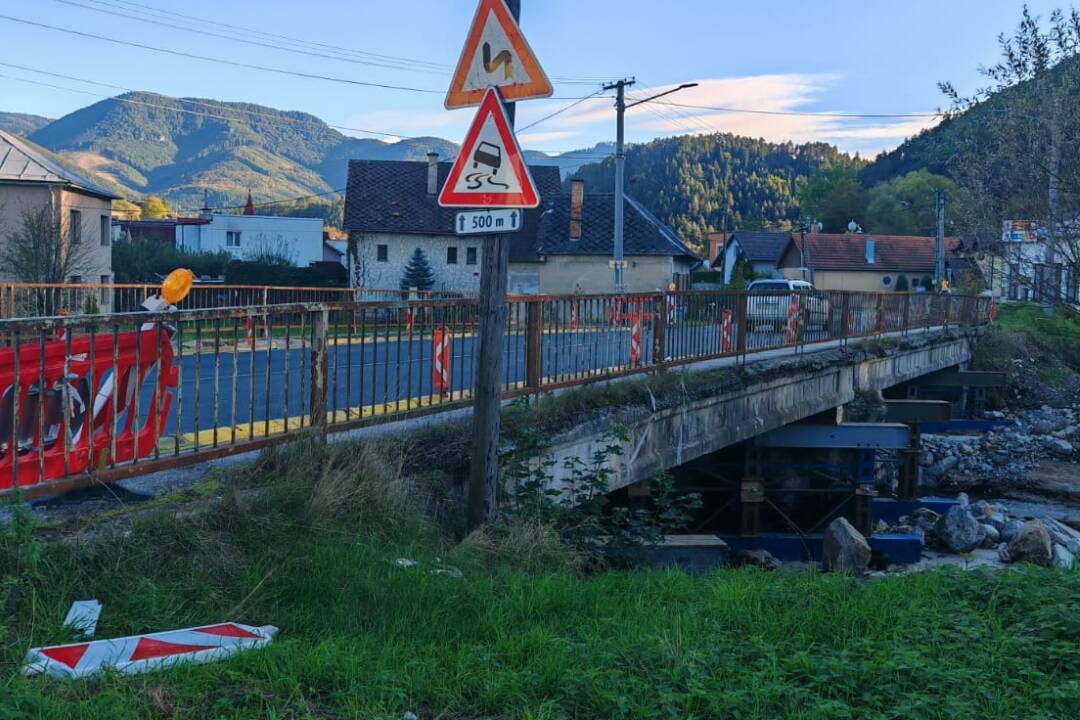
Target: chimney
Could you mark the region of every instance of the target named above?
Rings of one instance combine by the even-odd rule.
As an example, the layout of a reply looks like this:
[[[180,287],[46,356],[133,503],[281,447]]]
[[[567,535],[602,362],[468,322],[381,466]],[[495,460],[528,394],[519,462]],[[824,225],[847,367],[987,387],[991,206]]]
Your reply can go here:
[[[436,195],[438,192],[438,168],[439,154],[435,152],[427,152],[428,167],[427,184],[427,193],[430,195]]]
[[[871,236],[865,239],[865,255],[867,264],[875,264],[875,241]]]
[[[577,179],[571,180],[570,201],[570,221],[569,236],[571,240],[580,240],[582,231],[582,216],[584,193],[584,184],[583,180]]]

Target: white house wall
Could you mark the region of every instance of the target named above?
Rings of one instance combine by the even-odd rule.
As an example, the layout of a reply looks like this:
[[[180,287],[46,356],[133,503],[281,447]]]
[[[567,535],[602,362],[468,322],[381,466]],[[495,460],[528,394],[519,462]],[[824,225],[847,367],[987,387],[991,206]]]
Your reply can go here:
[[[237,259],[244,259],[264,248],[274,251],[281,245],[287,248],[291,261],[300,268],[323,260],[323,220],[316,218],[299,218],[270,216],[214,215],[210,223],[202,225],[177,225],[176,236],[177,247],[193,252],[216,252],[224,250]],[[227,245],[228,232],[240,232],[240,247],[231,247]]]
[[[399,288],[406,267],[416,248],[421,248],[425,254],[435,279],[433,290],[478,293],[480,284],[480,262],[482,254],[482,240],[469,240],[455,236],[435,236],[381,233],[361,234],[357,244],[357,257],[353,266],[353,283],[355,287],[367,289],[394,289]],[[457,263],[452,265],[447,263],[447,250],[450,246],[457,248]],[[387,250],[386,261],[378,261],[378,245],[385,245]],[[468,248],[475,248],[476,264],[467,264]]]

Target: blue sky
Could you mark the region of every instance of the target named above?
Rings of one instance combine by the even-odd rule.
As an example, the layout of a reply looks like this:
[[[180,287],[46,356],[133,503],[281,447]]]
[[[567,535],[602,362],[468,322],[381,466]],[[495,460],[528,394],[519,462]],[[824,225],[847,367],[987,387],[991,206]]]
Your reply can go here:
[[[943,104],[935,83],[948,79],[967,92],[979,86],[978,67],[997,59],[996,34],[1016,27],[1022,3],[1005,0],[761,0],[754,2],[727,0],[523,0],[523,30],[555,85],[557,98],[582,97],[598,89],[597,79],[635,76],[637,97],[681,82],[699,82],[700,87],[671,96],[672,103],[817,113],[932,113]],[[474,0],[68,0],[4,0],[0,14],[159,47],[302,72],[441,91],[437,93],[406,92],[285,76],[120,46],[0,19],[0,61],[124,87],[178,96],[250,102],[311,113],[332,124],[402,135],[435,135],[459,142],[471,116],[471,110],[444,111],[441,99],[475,8]],[[842,119],[817,116],[766,116],[651,105],[628,114],[627,139],[638,142],[658,136],[722,130],[774,140],[821,140],[868,155],[893,146],[934,120],[927,118]],[[0,65],[0,109],[57,117],[119,91]],[[553,152],[584,147],[614,137],[612,100],[597,97],[521,133],[524,146]],[[411,61],[407,65],[351,54],[366,64],[297,54],[123,18],[120,13],[235,37],[241,32],[227,25]],[[519,128],[569,104],[569,98],[519,103]],[[1063,3],[1032,1],[1031,10],[1044,16]],[[29,79],[66,88],[36,86],[13,78]],[[340,51],[304,45],[321,53],[341,55]],[[173,16],[171,11],[209,22]]]

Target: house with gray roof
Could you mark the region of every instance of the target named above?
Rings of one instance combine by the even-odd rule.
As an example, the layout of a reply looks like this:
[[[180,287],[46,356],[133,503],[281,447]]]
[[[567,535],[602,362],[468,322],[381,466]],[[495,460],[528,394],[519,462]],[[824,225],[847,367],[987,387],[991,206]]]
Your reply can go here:
[[[19,230],[27,214],[45,208],[64,231],[65,241],[82,246],[80,250],[69,254],[72,259],[66,265],[64,278],[39,277],[33,279],[69,282],[108,283],[112,281],[111,252],[111,202],[119,197],[107,189],[67,167],[46,150],[16,135],[0,131],[0,242],[8,243],[11,235]],[[107,311],[112,294],[104,291],[98,305]],[[12,278],[9,268],[0,267],[0,277],[12,280],[27,280],[32,278]]]
[[[431,153],[426,162],[350,160],[344,221],[355,251],[350,263],[354,286],[370,289],[398,289],[407,263],[417,247],[424,251],[435,278],[434,290],[470,293],[478,292],[481,238],[458,237],[454,231],[455,210],[438,206],[437,196],[452,166]],[[584,193],[581,186],[573,183],[570,194],[562,190],[559,168],[553,166],[532,166],[530,170],[542,197],[539,208],[524,211],[522,230],[510,235],[510,293],[603,293],[611,290],[614,202],[612,194]],[[700,260],[673,232],[638,203],[627,198],[625,228],[625,283],[628,291],[649,291],[665,287],[676,273],[686,273]]]
[[[714,268],[722,269],[724,285],[730,284],[735,266],[740,258],[745,258],[756,275],[767,277],[779,277],[778,262],[792,236],[790,232],[743,230],[736,232],[710,235],[710,246],[715,248],[710,257]]]

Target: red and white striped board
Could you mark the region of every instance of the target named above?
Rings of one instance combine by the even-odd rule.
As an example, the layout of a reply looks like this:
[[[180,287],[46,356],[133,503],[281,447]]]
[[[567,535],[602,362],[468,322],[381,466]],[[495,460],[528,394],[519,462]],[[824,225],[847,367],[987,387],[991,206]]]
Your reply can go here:
[[[29,649],[24,670],[27,675],[45,674],[60,678],[86,678],[96,676],[106,669],[122,674],[135,674],[157,670],[183,663],[205,663],[219,660],[245,650],[266,646],[278,632],[275,626],[254,627],[230,622],[213,625],[105,640]]]
[[[721,353],[728,353],[732,351],[733,343],[733,333],[732,314],[730,309],[725,309],[721,311]]]
[[[433,337],[432,364],[432,380],[434,388],[441,396],[449,392],[451,383],[450,352],[451,334],[449,329],[443,325],[435,329]]]
[[[786,343],[795,343],[798,336],[798,326],[799,300],[797,295],[792,295],[788,313],[787,324]]]
[[[630,367],[638,367],[641,363],[641,349],[642,323],[640,319],[635,319],[631,326],[630,339]]]

